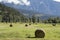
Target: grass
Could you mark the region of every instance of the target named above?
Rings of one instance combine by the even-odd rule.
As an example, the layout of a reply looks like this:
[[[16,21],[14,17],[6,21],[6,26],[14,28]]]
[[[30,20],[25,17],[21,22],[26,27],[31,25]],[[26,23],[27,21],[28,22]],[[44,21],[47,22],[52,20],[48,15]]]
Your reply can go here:
[[[35,37],[35,35],[34,34],[36,29],[43,29],[44,30],[46,34],[44,39],[40,39],[43,40],[49,40],[47,39],[51,40],[49,39],[53,40],[57,40],[58,39],[59,40],[60,38],[60,24],[55,25],[57,26],[52,26],[52,24],[48,24],[38,23],[37,25],[35,24],[30,25],[27,27],[25,27],[25,23],[20,24],[22,23],[13,23],[13,27],[9,27],[10,23],[5,24],[7,23],[0,23],[0,39],[5,40],[10,40],[8,39],[15,40],[20,39],[21,40],[25,40],[23,39],[28,40],[28,39],[31,40],[41,40],[37,38],[32,38]],[[31,38],[27,38],[27,37],[31,37]]]

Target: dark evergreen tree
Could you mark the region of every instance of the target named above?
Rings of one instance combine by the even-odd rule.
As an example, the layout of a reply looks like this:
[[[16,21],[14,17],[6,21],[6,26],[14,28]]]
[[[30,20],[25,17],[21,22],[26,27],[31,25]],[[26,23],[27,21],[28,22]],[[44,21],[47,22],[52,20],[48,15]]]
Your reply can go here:
[[[37,17],[37,21],[39,24],[40,20],[40,17]]]
[[[36,22],[36,18],[34,14],[32,17],[32,22],[35,23]]]

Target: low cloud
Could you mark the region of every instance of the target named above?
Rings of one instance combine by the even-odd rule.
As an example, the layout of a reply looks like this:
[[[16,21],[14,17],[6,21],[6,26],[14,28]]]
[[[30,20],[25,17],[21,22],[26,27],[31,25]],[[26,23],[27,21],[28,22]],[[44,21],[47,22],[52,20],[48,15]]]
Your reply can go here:
[[[3,1],[5,3],[11,3],[14,2],[12,3],[17,4],[29,6],[30,5],[30,1],[26,0],[0,0],[1,3]]]
[[[60,2],[60,0],[54,0],[52,1]]]
[[[20,0],[26,5],[30,5],[30,1],[26,0]]]

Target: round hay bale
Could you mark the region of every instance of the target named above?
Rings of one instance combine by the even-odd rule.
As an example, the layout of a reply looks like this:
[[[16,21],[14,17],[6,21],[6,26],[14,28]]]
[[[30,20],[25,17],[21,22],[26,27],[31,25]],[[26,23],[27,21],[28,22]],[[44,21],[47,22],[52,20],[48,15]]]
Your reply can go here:
[[[26,27],[29,25],[25,24]]]
[[[10,23],[10,27],[13,27],[12,23],[11,25]]]
[[[45,36],[45,32],[43,30],[39,30],[39,29],[35,31],[35,37],[38,38],[44,38]]]
[[[31,25],[30,23],[29,25]]]
[[[56,23],[51,24],[54,26],[56,26]]]

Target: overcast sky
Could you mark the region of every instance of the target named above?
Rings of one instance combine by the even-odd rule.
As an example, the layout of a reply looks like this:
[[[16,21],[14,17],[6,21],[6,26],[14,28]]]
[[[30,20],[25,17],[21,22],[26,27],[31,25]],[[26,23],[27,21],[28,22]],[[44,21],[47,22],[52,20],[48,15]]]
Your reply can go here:
[[[1,3],[2,1],[8,3],[12,3],[13,2],[15,4],[25,5],[29,6],[30,5],[30,1],[26,0],[0,0]],[[60,0],[54,0],[52,1],[60,2]],[[37,0],[37,1],[38,1],[39,0]]]

